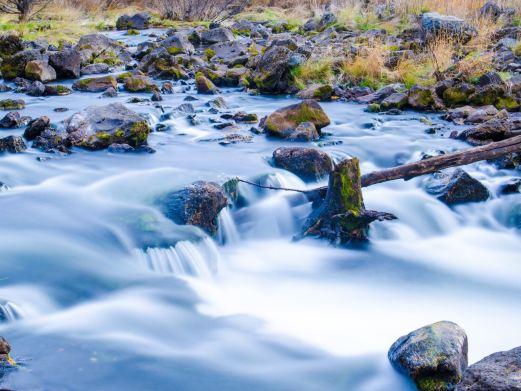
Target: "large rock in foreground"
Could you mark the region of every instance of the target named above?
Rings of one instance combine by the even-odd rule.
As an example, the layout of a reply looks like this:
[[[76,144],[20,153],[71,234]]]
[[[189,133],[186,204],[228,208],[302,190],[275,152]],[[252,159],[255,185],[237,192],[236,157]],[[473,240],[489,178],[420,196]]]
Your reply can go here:
[[[461,168],[433,174],[426,183],[426,189],[428,193],[436,196],[441,201],[448,205],[454,205],[469,202],[477,202],[486,201],[490,196],[488,189],[476,179],[472,177]]]
[[[273,159],[275,166],[288,170],[304,180],[317,180],[329,174],[333,168],[333,162],[327,153],[314,148],[294,147],[282,147],[274,151],[273,155]]]
[[[391,347],[388,353],[389,361],[399,370],[412,378],[420,391],[446,391],[453,390],[456,384],[460,381],[468,363],[468,345],[466,333],[457,324],[446,321],[441,321],[421,328],[399,338]]]
[[[162,209],[166,216],[177,224],[184,225],[193,225],[199,227],[211,235],[215,234],[218,228],[217,221],[218,216],[222,209],[227,206],[228,200],[222,187],[217,184],[210,182],[199,181],[192,184],[181,190],[167,194],[162,201]]]
[[[110,145],[114,143],[119,144],[127,144],[133,147],[138,147],[147,143],[147,139],[151,130],[146,120],[138,114],[119,103],[115,103],[105,106],[91,106],[82,111],[75,114],[63,122],[67,133],[66,139],[70,145],[95,150],[105,149]]]
[[[521,346],[509,351],[495,353],[470,366],[464,373],[462,381],[457,386],[456,391],[521,391]]]
[[[319,104],[313,100],[305,100],[300,103],[282,108],[277,110],[268,116],[264,123],[265,130],[271,135],[276,137],[294,139],[300,137],[295,137],[295,132],[299,125],[305,123],[309,123],[313,124],[319,136],[320,130],[330,124],[330,120]]]

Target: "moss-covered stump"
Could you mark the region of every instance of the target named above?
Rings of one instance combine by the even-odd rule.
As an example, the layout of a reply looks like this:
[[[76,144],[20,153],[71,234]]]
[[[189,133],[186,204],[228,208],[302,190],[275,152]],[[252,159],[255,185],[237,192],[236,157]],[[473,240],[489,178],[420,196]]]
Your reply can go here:
[[[268,116],[264,122],[264,128],[270,135],[276,137],[294,139],[295,131],[299,125],[306,123],[310,123],[314,125],[319,136],[320,130],[330,124],[330,119],[317,102],[313,100],[304,100],[301,103],[285,107],[277,110]]]
[[[421,328],[399,338],[391,347],[388,353],[389,359],[395,368],[411,377],[420,391],[446,391],[453,390],[456,384],[462,379],[462,375],[468,364],[467,354],[468,350],[467,337],[463,329],[453,322],[441,321]]]
[[[366,210],[363,200],[359,162],[357,158],[343,160],[338,164],[330,174],[327,193],[323,202],[307,219],[302,232],[302,236],[311,236],[324,238],[341,245],[367,241],[369,224],[377,220],[389,220],[397,218],[391,214]]]

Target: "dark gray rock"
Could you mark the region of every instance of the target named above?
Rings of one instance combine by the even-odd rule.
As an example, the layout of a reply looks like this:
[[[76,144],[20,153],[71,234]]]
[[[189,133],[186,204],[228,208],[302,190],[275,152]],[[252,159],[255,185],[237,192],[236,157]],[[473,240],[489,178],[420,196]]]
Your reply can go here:
[[[456,386],[456,391],[521,391],[521,346],[508,351],[493,353],[493,354],[470,366],[465,372],[462,381]]]
[[[453,205],[470,202],[477,202],[486,201],[490,196],[488,189],[480,182],[466,173],[463,169],[457,168],[457,169],[440,172],[434,174],[426,181],[426,191],[430,194],[435,196],[441,201],[448,205]]]
[[[30,141],[34,140],[42,134],[46,129],[50,128],[50,120],[48,116],[43,116],[30,121],[27,127],[24,132],[24,138]]]
[[[26,91],[27,95],[37,97],[44,96],[46,91],[46,87],[42,82],[38,81],[34,81],[27,87]]]
[[[388,353],[389,359],[395,368],[409,376],[415,383],[420,391],[448,391],[453,390],[456,384],[460,381],[468,363],[468,345],[466,333],[457,324],[446,321],[442,321],[421,328],[399,338],[391,347]]]
[[[434,12],[423,13],[421,20],[421,26],[426,37],[429,38],[444,35],[449,35],[465,43],[469,41],[473,37],[477,35],[477,30],[462,19],[452,16],[444,15]]]
[[[467,129],[460,133],[456,138],[477,146],[503,140],[511,136],[511,131],[509,123],[501,119],[494,118],[471,128]]]
[[[221,27],[216,27],[218,28],[204,30],[201,34],[202,43],[207,44],[213,44],[223,42],[233,41],[235,38],[231,30],[227,28]]]
[[[82,74],[80,75],[88,75],[99,74],[108,73],[110,69],[109,65],[101,63],[97,63],[99,64],[90,64],[82,68],[81,69],[80,73]]]
[[[222,187],[215,183],[199,181],[192,184],[181,190],[169,193],[161,201],[161,207],[166,216],[177,224],[184,225],[193,225],[202,229],[211,235],[215,234],[218,228],[217,221],[218,216],[222,209],[227,206],[228,200]]]
[[[14,128],[18,127],[21,122],[21,117],[18,111],[12,111],[5,115],[0,121],[0,128]]]
[[[20,136],[7,136],[9,137],[1,138],[0,141],[0,152],[19,153],[20,153],[26,150],[27,148],[23,140]]]
[[[80,53],[82,65],[86,65],[94,63],[106,63],[110,65],[126,64],[132,60],[132,57],[129,51],[123,46],[115,40],[109,38],[103,34],[99,33],[82,36],[75,47],[76,50]]]
[[[290,65],[290,60],[293,54],[291,50],[283,46],[273,46],[262,54],[255,67],[252,74],[252,78],[256,87],[262,92],[267,93],[279,94],[287,92],[292,82],[293,78],[291,70],[300,64]]]
[[[74,79],[80,77],[81,65],[82,60],[80,52],[78,50],[71,48],[66,48],[58,52],[51,53],[49,56],[49,63],[55,70],[59,79]]]
[[[148,13],[142,12],[144,13],[138,13],[132,16],[128,15],[123,15],[118,18],[116,22],[116,28],[119,30],[127,30],[131,29],[136,30],[140,30],[147,29],[149,26],[151,17]]]
[[[273,161],[275,166],[290,171],[304,180],[309,181],[314,181],[323,177],[329,174],[333,167],[333,163],[328,154],[315,148],[295,147],[283,147],[273,151]]]

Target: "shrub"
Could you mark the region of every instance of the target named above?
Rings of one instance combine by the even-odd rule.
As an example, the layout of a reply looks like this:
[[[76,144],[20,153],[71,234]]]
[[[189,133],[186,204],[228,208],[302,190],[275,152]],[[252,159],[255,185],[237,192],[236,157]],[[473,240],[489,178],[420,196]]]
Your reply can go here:
[[[152,5],[157,8],[163,17],[169,19],[185,21],[218,20],[222,20],[241,12],[249,4],[249,0],[152,0]]]

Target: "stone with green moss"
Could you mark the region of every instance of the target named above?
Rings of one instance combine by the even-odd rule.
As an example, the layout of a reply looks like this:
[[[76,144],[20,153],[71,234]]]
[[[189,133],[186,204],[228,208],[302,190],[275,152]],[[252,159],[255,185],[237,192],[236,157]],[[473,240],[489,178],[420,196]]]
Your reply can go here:
[[[113,76],[102,76],[104,77],[86,78],[76,81],[73,85],[73,89],[80,91],[89,92],[102,92],[106,90],[111,87],[117,90],[117,79]]]
[[[465,83],[461,83],[455,86],[447,88],[443,93],[443,102],[449,107],[456,107],[467,104],[469,101],[469,97],[475,93],[475,87],[469,84]]]
[[[436,105],[435,92],[433,89],[426,87],[415,85],[409,90],[408,95],[408,105],[412,108],[418,110],[430,110],[434,109]]]
[[[199,72],[196,76],[196,88],[199,94],[214,94],[217,92],[217,88],[214,83],[201,73]]]
[[[25,101],[20,99],[2,99],[4,100],[0,100],[0,109],[3,110],[21,110],[25,108]]]
[[[517,99],[510,95],[507,96],[499,98],[498,99],[495,104],[495,107],[500,110],[505,109],[508,111],[519,111],[521,107],[521,103]]]
[[[314,99],[320,101],[326,101],[330,100],[334,94],[334,89],[331,85],[327,84],[312,84],[303,90],[298,93],[298,96],[302,99]]]
[[[149,92],[158,91],[159,89],[157,86],[149,77],[140,75],[133,75],[125,79],[124,86],[126,91],[131,92]]]

